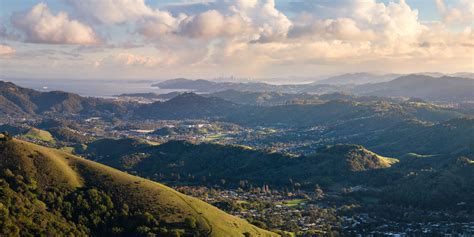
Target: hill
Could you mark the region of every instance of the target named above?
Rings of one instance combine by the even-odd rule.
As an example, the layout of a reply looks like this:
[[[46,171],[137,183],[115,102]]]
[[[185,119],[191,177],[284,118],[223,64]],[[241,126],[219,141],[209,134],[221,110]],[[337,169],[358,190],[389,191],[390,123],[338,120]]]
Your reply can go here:
[[[377,144],[372,147],[372,149],[385,153],[400,155],[408,153],[414,153],[422,155],[449,155],[457,157],[458,156],[474,156],[474,117],[465,117],[461,118],[456,118],[440,123],[428,126],[410,127],[411,131],[400,136],[383,137],[378,139]]]
[[[51,134],[51,133],[45,130],[38,129],[36,128],[31,128],[27,133],[22,136],[24,136],[30,139],[34,140],[43,141],[41,142],[55,143],[54,138]]]
[[[20,137],[24,140],[32,141],[37,144],[41,144],[49,146],[54,145],[58,146],[61,145],[68,145],[83,144],[91,141],[91,137],[85,135],[78,131],[78,127],[77,124],[69,120],[63,120],[46,118],[29,125],[20,123],[11,125],[9,124],[0,125],[0,131],[7,132],[11,135]]]
[[[361,85],[353,89],[355,94],[397,97],[403,97],[420,98],[425,100],[445,102],[455,102],[470,101],[474,100],[474,80],[466,78],[444,76],[442,77],[433,77],[414,74],[400,77],[388,82],[379,83],[373,84]]]
[[[197,80],[193,80],[181,78],[178,78],[151,85],[163,89],[180,89],[191,90],[197,92],[214,92],[223,91],[231,89],[243,91],[278,91],[278,86],[264,83],[254,82],[243,83],[237,82],[215,82],[201,79]]]
[[[179,79],[175,79],[169,80],[152,85],[164,89],[174,89],[189,90],[195,92],[200,92],[211,93],[229,90],[252,92],[269,92],[292,93],[313,93],[318,94],[331,93],[343,91],[346,91],[351,88],[344,85],[313,84],[287,85],[276,85],[260,82],[219,82],[204,80],[203,79],[195,80],[181,78]]]
[[[362,186],[366,190],[353,195],[366,198],[374,198],[380,203],[427,208],[444,209],[461,208],[456,203],[465,202],[471,207],[474,190],[469,184],[474,183],[472,153],[466,155],[465,149],[472,145],[471,138],[459,144],[460,140],[456,139],[445,145],[436,142],[431,145],[440,147],[434,149],[438,154],[409,153],[397,159],[381,156],[359,145],[336,145],[323,147],[317,150],[311,155],[297,157],[283,154],[260,151],[238,146],[228,146],[213,144],[193,144],[181,141],[172,141],[158,146],[144,145],[117,153],[105,148],[100,148],[103,143],[90,143],[88,152],[96,157],[100,157],[99,162],[149,178],[179,185],[197,184],[233,188],[240,187],[244,189],[264,185],[268,185],[275,189],[300,189],[313,190],[316,184],[328,190],[338,190],[342,187]],[[419,141],[410,146],[404,141],[392,146],[399,147],[407,145],[401,152],[418,151]],[[130,142],[134,140],[107,140],[108,146],[113,147],[124,142]],[[417,138],[421,141],[426,138],[426,144],[430,144],[430,133],[427,133]],[[433,125],[433,127],[444,126],[452,126],[463,122],[450,121],[443,125]],[[463,149],[452,151],[463,145]],[[466,136],[472,131],[466,130]],[[456,130],[449,129],[452,134]],[[98,147],[102,152],[97,153]]]
[[[140,106],[135,109],[134,114],[136,118],[145,119],[217,119],[221,121],[250,126],[279,126],[302,127],[331,124],[342,124],[348,122],[363,122],[368,121],[369,125],[383,127],[388,123],[392,124],[411,119],[433,122],[437,122],[463,116],[464,114],[455,110],[427,103],[400,103],[388,100],[378,100],[377,98],[361,97],[360,101],[346,100],[334,100],[305,104],[290,104],[270,106],[262,106],[246,104],[238,104],[216,97],[208,97],[191,93],[185,93],[164,102],[157,102]],[[242,92],[237,92],[239,99]],[[249,101],[255,100],[250,97]]]
[[[338,85],[342,85],[349,84],[358,85],[370,83],[377,83],[389,81],[401,75],[393,74],[389,74],[379,75],[368,73],[347,73],[349,74],[344,74],[336,76],[330,77],[326,79],[315,82],[314,84],[321,84]]]
[[[183,92],[172,92],[164,94],[158,94],[151,92],[147,93],[128,93],[117,95],[117,97],[130,97],[143,98],[153,100],[168,100],[179,95],[185,93]]]
[[[242,220],[227,214],[199,200],[185,195],[158,183],[124,173],[109,167],[56,150],[9,138],[2,135],[0,145],[0,165],[1,171],[0,184],[4,190],[0,196],[0,210],[5,221],[1,222],[1,231],[23,235],[66,233],[77,235],[103,235],[146,236],[151,234],[160,235],[170,235],[180,231],[185,237],[197,234],[212,236],[241,236],[247,233],[253,236],[273,236],[274,234],[257,228]]]
[[[293,93],[271,92],[261,92],[239,91],[233,89],[212,93],[204,96],[217,97],[238,104],[256,105],[267,106],[281,105],[285,104],[303,102],[319,102],[318,96],[305,93]]]
[[[467,157],[462,156],[454,158],[439,156],[428,156],[424,157],[420,156],[409,159],[405,159],[406,164],[401,168],[406,170],[405,175],[400,179],[390,185],[385,187],[380,194],[385,201],[399,205],[407,205],[407,204],[424,208],[437,209],[447,208],[449,210],[454,210],[460,212],[474,209],[474,188],[472,184],[474,181],[474,162]]]
[[[238,146],[227,146],[215,144],[193,144],[182,141],[173,141],[157,146],[146,145],[142,143],[138,146],[137,140],[129,139],[107,139],[94,142],[88,145],[87,153],[92,157],[98,157],[98,162],[106,164],[122,170],[136,173],[142,176],[169,182],[173,181],[222,185],[222,180],[231,187],[239,186],[240,181],[244,180],[253,185],[269,184],[277,186],[287,186],[290,179],[296,182],[304,183],[310,187],[317,183],[331,186],[333,181],[344,183],[357,183],[361,181],[357,178],[366,177],[364,173],[374,170],[388,168],[397,161],[377,155],[360,146],[350,145],[338,145],[318,151],[315,155],[294,157],[288,155],[254,150]],[[118,147],[119,143],[123,147],[130,147],[117,152],[110,147]]]
[[[92,138],[88,136],[84,135],[79,131],[78,125],[74,122],[68,120],[50,119],[42,119],[39,123],[35,124],[35,127],[46,130],[46,131],[50,132],[53,137],[58,141],[66,143],[70,143],[81,144],[85,143],[91,140]]]
[[[135,110],[135,115],[142,118],[165,119],[189,119],[212,118],[222,117],[239,108],[240,106],[228,101],[214,97],[205,97],[192,93],[184,93],[164,102],[155,102],[151,104],[143,105]]]
[[[374,153],[359,145],[336,145],[334,146],[329,146],[319,151],[318,155],[324,155],[333,158],[331,159],[327,159],[331,164],[325,164],[325,166],[337,169],[343,168],[350,171],[359,172],[374,169],[388,168],[400,161],[396,159],[384,157]],[[345,159],[343,159],[337,157],[343,155]],[[332,163],[333,162],[338,162],[336,163]]]
[[[381,129],[385,127],[394,125],[412,119],[433,122],[437,122],[463,116],[463,114],[453,109],[449,109],[427,103],[397,103],[386,101],[371,101],[361,102],[346,100],[334,100],[316,104],[294,104],[255,108],[243,110],[236,110],[225,118],[227,121],[245,125],[256,126],[278,126],[305,127],[319,125],[341,126],[345,125],[350,129],[360,129],[360,132],[368,132],[368,129]]]
[[[84,114],[93,115],[118,114],[126,112],[126,105],[104,99],[83,97],[76,94],[61,91],[41,92],[30,89],[20,87],[10,82],[0,81],[0,113],[4,115],[15,116],[34,116],[34,115],[51,113],[65,115]]]
[[[402,102],[370,96],[362,97],[351,96],[343,93],[318,96],[303,93],[297,94],[274,92],[241,92],[235,91],[219,92],[215,95],[235,101],[233,102],[208,95],[204,96],[191,93],[180,94],[167,101],[149,104],[125,103],[96,98],[88,98],[65,92],[40,92],[19,87],[11,83],[0,82],[0,95],[4,100],[2,105],[0,97],[0,110],[6,116],[16,117],[50,115],[58,117],[81,115],[82,116],[99,116],[107,118],[114,118],[133,117],[139,119],[217,119],[221,121],[237,123],[241,125],[258,126],[281,126],[302,127],[318,125],[323,125],[328,122],[339,124],[349,121],[353,122],[359,119],[373,119],[385,121],[399,119],[403,120],[412,119],[433,122],[443,121],[464,115],[463,113],[454,109],[447,108],[424,102]],[[70,131],[64,130],[57,133],[74,135]],[[68,126],[55,125],[59,128]],[[283,101],[290,102],[282,105]]]
[[[19,125],[6,124],[2,124],[1,126],[0,124],[0,131],[5,132],[6,132],[9,134],[15,136],[13,135],[23,134],[27,132],[28,131],[28,127]]]

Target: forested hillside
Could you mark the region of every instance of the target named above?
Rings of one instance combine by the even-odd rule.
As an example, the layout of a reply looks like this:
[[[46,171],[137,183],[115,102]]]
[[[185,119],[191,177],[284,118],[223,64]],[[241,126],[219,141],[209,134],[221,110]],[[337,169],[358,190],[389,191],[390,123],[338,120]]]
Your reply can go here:
[[[197,235],[212,236],[238,236],[242,235],[263,236],[276,236],[275,234],[260,229],[240,219],[227,214],[203,202],[177,192],[161,184],[126,174],[117,170],[53,149],[47,148],[24,142],[2,135],[0,143],[0,184],[2,188],[0,194],[1,230],[3,235],[16,236],[67,234],[72,235],[89,235],[148,236],[152,235],[167,236],[193,236]]]

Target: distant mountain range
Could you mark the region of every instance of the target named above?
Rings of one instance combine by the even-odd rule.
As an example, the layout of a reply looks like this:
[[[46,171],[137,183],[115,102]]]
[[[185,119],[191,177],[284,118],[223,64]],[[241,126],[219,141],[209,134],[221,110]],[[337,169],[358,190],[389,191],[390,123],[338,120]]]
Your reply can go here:
[[[391,81],[373,84],[361,85],[354,88],[353,91],[356,94],[381,96],[400,97],[406,97],[419,98],[432,101],[439,101],[443,102],[456,101],[474,101],[474,80],[465,78],[451,77],[444,76],[442,77],[433,77],[421,75],[410,75],[406,76],[403,76]]]
[[[216,97],[238,104],[240,104],[270,106],[287,104],[304,103],[313,103],[320,102],[319,96],[313,94],[303,93],[296,93],[268,92],[262,92],[240,91],[234,90],[232,89],[230,90],[221,91],[209,94],[202,94],[202,96],[211,97]]]
[[[216,82],[205,80],[200,79],[196,80],[191,80],[183,78],[178,78],[151,85],[163,89],[185,89],[194,91],[199,92],[210,92],[221,91],[225,90],[232,89],[243,91],[274,91],[281,90],[279,86],[264,83],[254,82],[241,83],[239,82]]]
[[[250,92],[263,92],[298,93],[325,94],[338,92],[349,93],[356,95],[367,95],[389,97],[399,97],[416,98],[441,102],[453,102],[474,101],[474,80],[469,78],[442,76],[443,77],[435,77],[419,74],[414,74],[403,76],[399,76],[395,74],[391,74],[379,76],[365,73],[348,74],[330,78],[314,83],[298,85],[274,85],[263,83],[251,83],[214,82],[203,80],[173,79],[153,85],[165,89],[185,89],[203,93],[213,93],[231,90]],[[464,73],[459,75],[470,76]]]
[[[463,116],[464,113],[426,103],[400,103],[374,99],[366,101],[338,100],[320,101],[308,104],[289,104],[273,106],[263,106],[238,104],[216,97],[206,97],[191,93],[185,93],[164,102],[157,102],[140,106],[133,113],[136,118],[157,119],[210,119],[236,123],[249,126],[279,126],[302,127],[329,124],[341,124],[351,121],[362,123],[367,123],[366,131],[371,126],[386,126],[407,120],[415,119],[432,122],[444,121],[453,118]]]
[[[378,74],[362,72],[357,73],[349,73],[333,76],[320,80],[314,82],[313,84],[318,84],[341,85],[353,85],[372,84],[377,83],[386,82],[390,81],[399,77],[407,76],[411,74],[393,74],[395,73],[387,74]],[[442,77],[446,76],[451,77],[457,77],[474,79],[474,73],[465,72],[461,72],[449,74],[445,74],[436,72],[423,72],[419,73],[414,73],[410,75],[418,75],[434,77]]]
[[[341,85],[348,85],[346,84],[353,85],[359,85],[363,84],[372,83],[386,82],[394,79],[402,75],[398,74],[384,74],[380,75],[367,73],[351,73],[349,74],[344,74],[327,78],[313,83],[314,84],[318,84]]]
[[[276,85],[259,82],[217,82],[199,79],[195,80],[181,78],[177,79],[173,79],[151,85],[163,89],[175,89],[188,90],[203,93],[210,93],[228,90],[232,90],[254,92],[271,92],[294,93],[306,93],[304,92],[321,94],[328,93],[332,93],[341,91],[345,91],[347,87],[340,85],[313,84],[291,85]]]
[[[11,83],[1,82],[0,87],[0,113],[11,116],[35,116],[43,114],[52,114],[58,116],[94,116],[117,117],[130,116],[139,119],[213,119],[247,125],[291,126],[302,127],[320,124],[349,121],[355,121],[354,118],[363,118],[367,122],[373,119],[381,121],[401,121],[409,119],[437,122],[463,116],[462,112],[422,102],[400,102],[374,97],[355,97],[343,94],[335,94],[316,97],[307,94],[291,95],[287,94],[244,92],[229,91],[224,95],[220,93],[222,97],[235,101],[235,103],[221,98],[210,96],[205,96],[189,93],[180,94],[167,101],[148,104],[128,103],[104,99],[82,97],[75,94],[63,92],[40,92],[19,87]],[[458,92],[468,98],[470,79],[446,78],[456,83],[447,89],[451,92]],[[312,103],[291,103],[280,105],[261,106],[258,102],[260,98],[275,98],[272,103],[278,104],[287,99],[309,99]],[[386,84],[373,84],[373,92],[368,91],[363,93],[369,94],[376,92]],[[402,82],[407,79],[402,78],[386,83],[395,83]],[[445,80],[441,78],[434,81],[441,80],[442,85],[447,86]],[[459,85],[464,87],[458,91],[454,91]],[[272,100],[261,99],[262,104]],[[430,80],[434,78],[424,76],[425,80]],[[248,104],[241,104],[247,98]],[[440,96],[444,95],[438,91]]]
[[[245,107],[252,106],[270,106],[292,104],[320,103],[329,100],[347,100],[360,102],[379,101],[396,102],[401,99],[383,99],[388,97],[397,98],[416,98],[428,101],[443,102],[474,102],[474,79],[451,77],[433,77],[422,75],[407,75],[385,82],[348,86],[318,84],[296,85],[271,85],[263,83],[221,83],[202,80],[195,81],[183,79],[173,80],[160,83],[157,85],[177,89],[191,89],[197,91],[206,91],[210,94],[189,98],[191,94],[182,95],[181,91],[164,95],[144,94],[135,94],[123,96],[142,96],[162,100],[177,99],[170,102],[156,103],[152,105],[142,105],[130,102],[120,102],[109,99],[82,97],[76,94],[58,91],[42,92],[20,87],[12,83],[0,81],[0,114],[14,116],[34,116],[44,114],[78,115],[97,116],[124,116],[129,115],[151,117],[155,116],[178,117],[186,112],[190,118],[207,117],[222,117],[232,112],[238,112]],[[174,102],[177,107],[188,105],[188,111],[174,111]],[[161,115],[157,115],[155,107],[160,107]],[[200,97],[209,97],[206,100]]]

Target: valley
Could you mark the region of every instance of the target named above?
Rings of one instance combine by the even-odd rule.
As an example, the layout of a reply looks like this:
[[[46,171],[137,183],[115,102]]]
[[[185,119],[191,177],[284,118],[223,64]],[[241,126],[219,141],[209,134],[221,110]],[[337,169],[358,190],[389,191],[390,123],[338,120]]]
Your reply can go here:
[[[23,140],[44,146],[61,150],[49,153],[67,157],[77,155],[139,177],[168,185],[182,193],[199,199],[260,228],[284,235],[295,234],[299,236],[372,234],[389,236],[393,234],[416,235],[473,234],[473,189],[474,125],[473,113],[464,107],[466,102],[451,104],[390,97],[359,96],[341,93],[322,94],[228,91],[205,94],[182,92],[162,95],[146,94],[130,94],[110,99],[84,97],[64,92],[41,92],[19,87],[11,83],[3,83],[1,90],[5,99],[2,105],[1,130],[19,146],[34,147]],[[74,185],[79,186],[97,171],[70,171]],[[178,232],[185,236],[192,235],[186,224],[164,224],[169,234]],[[207,227],[234,231],[193,217],[201,228],[198,232],[205,233]],[[102,190],[116,202],[115,196],[93,178],[90,189]],[[164,217],[158,217],[157,222],[172,223]],[[142,194],[132,191],[134,198],[142,198]],[[77,231],[90,232],[95,230],[86,228]],[[70,188],[64,195],[73,195]],[[159,230],[148,226],[153,233]],[[237,231],[252,233],[248,229]]]
[[[348,237],[474,237],[474,0],[98,0],[0,0],[0,237]]]

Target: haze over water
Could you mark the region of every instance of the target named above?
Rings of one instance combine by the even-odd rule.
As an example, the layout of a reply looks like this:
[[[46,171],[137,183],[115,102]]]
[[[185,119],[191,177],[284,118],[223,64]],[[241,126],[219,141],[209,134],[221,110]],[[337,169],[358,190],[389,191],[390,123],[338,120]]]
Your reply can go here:
[[[40,80],[36,79],[3,79],[12,82],[23,87],[29,88],[41,91],[57,91],[55,90],[70,92],[78,94],[82,96],[97,97],[114,97],[114,96],[126,93],[146,93],[151,92],[159,94],[165,94],[175,90],[161,89],[157,87],[152,87],[153,81],[137,81],[119,80],[115,81],[109,80],[76,80],[48,79],[44,79]]]

